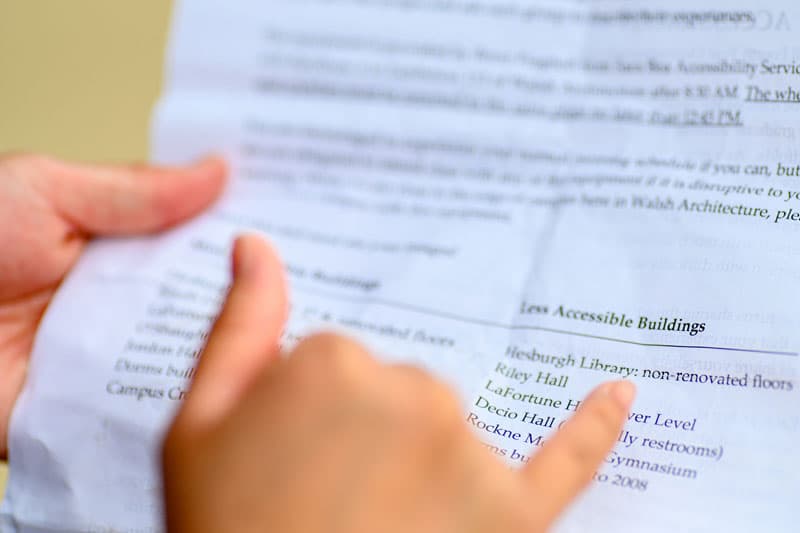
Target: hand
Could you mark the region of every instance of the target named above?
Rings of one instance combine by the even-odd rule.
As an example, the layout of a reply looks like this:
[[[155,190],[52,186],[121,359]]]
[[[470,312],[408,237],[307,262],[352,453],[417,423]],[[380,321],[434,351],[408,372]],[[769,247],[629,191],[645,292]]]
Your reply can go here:
[[[34,338],[40,319],[57,287],[75,262],[91,237],[148,233],[165,229],[198,213],[217,197],[225,182],[225,165],[215,158],[183,169],[160,169],[142,166],[136,167],[75,165],[38,156],[16,155],[0,157],[0,322],[0,460],[6,456],[9,418],[14,404],[23,384]]]
[[[278,345],[286,309],[285,289],[277,257],[256,237],[239,238],[234,249],[234,284],[198,366],[195,381],[165,441],[163,460],[168,531],[172,533],[273,532],[313,533],[342,532],[488,533],[497,531],[528,533],[545,530],[587,483],[618,437],[635,393],[629,381],[607,384],[592,393],[574,416],[520,472],[510,470],[485,449],[468,430],[459,403],[449,389],[419,369],[379,364],[359,344],[332,334],[317,335],[302,342],[287,358],[280,357]]]

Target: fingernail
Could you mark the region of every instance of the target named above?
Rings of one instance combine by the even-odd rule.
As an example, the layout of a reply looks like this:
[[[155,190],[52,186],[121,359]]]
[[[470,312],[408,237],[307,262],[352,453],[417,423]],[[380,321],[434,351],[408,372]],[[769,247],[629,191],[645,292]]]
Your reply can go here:
[[[238,236],[234,242],[232,257],[232,271],[234,279],[250,276],[254,272],[257,267],[257,257],[252,246],[250,244],[247,236]]]
[[[618,404],[621,408],[627,411],[630,410],[636,396],[636,386],[630,381],[623,380],[608,384],[608,393]]]

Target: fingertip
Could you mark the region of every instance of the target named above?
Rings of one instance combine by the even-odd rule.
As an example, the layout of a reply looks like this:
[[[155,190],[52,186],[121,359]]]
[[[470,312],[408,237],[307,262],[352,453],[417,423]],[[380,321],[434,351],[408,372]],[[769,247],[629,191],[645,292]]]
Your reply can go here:
[[[258,272],[260,263],[260,252],[259,247],[264,247],[260,238],[254,235],[240,235],[234,240],[232,255],[232,273],[235,280],[239,280],[251,277]]]
[[[244,233],[235,238],[232,249],[232,272],[235,279],[255,276],[260,270],[266,270],[271,274],[283,276],[283,265],[276,251],[261,235],[253,233]]]
[[[625,380],[617,380],[619,381],[607,382],[602,384],[592,391],[587,398],[587,401],[594,399],[611,399],[617,407],[626,412],[629,411],[636,397],[636,387],[632,382]]]
[[[276,305],[281,307],[282,316],[284,321],[288,315],[288,291],[285,270],[281,259],[276,249],[258,233],[245,233],[236,237],[233,244],[231,258],[231,267],[234,284],[264,283],[270,290]]]
[[[190,167],[195,171],[202,175],[221,180],[225,180],[229,172],[229,166],[225,158],[219,155],[212,154],[199,159]]]
[[[620,408],[627,412],[630,410],[635,400],[637,393],[637,388],[633,382],[625,380],[620,380],[609,384],[609,394],[616,402]]]
[[[154,190],[154,208],[157,213],[161,213],[160,218],[156,218],[156,229],[163,229],[174,225],[199,214],[215,202],[221,195],[226,185],[228,173],[228,166],[224,159],[218,156],[210,156],[201,159],[194,163],[183,167],[176,167],[164,169],[157,169],[156,173],[152,174]],[[169,177],[173,179],[164,179]]]
[[[208,185],[206,190],[212,199],[216,198],[221,192],[228,179],[229,171],[229,167],[227,162],[223,157],[216,155],[209,155],[198,160],[186,169],[195,180],[201,181]]]

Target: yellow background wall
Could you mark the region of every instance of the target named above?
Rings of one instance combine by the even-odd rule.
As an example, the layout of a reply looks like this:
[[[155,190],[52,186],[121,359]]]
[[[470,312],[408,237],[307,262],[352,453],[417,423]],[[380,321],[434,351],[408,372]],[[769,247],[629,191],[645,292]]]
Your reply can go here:
[[[160,91],[164,48],[172,2],[164,0],[0,0],[0,153],[11,151],[39,151],[74,159],[104,161],[140,160],[146,157],[150,111]],[[4,490],[6,474],[5,466],[0,465],[0,495]]]

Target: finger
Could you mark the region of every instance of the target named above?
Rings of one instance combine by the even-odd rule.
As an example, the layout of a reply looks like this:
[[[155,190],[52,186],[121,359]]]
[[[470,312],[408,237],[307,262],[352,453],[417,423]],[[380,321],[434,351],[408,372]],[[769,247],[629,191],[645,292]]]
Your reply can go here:
[[[397,364],[384,367],[389,376],[385,383],[394,385],[397,401],[405,404],[424,408],[423,416],[437,425],[450,424],[459,427],[463,427],[463,408],[454,391],[446,384],[435,377],[426,370],[418,366],[406,364]]]
[[[370,381],[367,377],[378,368],[378,363],[364,346],[350,338],[333,332],[325,332],[312,335],[302,340],[289,355],[290,365],[303,375],[305,379],[319,379],[331,385],[338,384],[350,387],[354,384]]]
[[[545,525],[551,523],[588,483],[617,440],[622,429],[635,396],[635,387],[630,381],[618,381],[602,385],[593,391],[582,403],[576,414],[554,435],[532,459],[522,472],[535,497]]]
[[[282,265],[276,254],[259,236],[242,236],[234,243],[233,258],[233,283],[222,311],[215,324],[197,367],[194,381],[186,398],[182,415],[193,424],[213,424],[229,412],[249,387],[279,355],[279,343],[287,315],[287,294]]]
[[[50,159],[43,160],[48,196],[60,214],[82,232],[99,235],[116,235],[153,232],[165,229],[198,214],[212,203],[221,194],[227,172],[225,162],[213,156],[188,167],[121,166],[77,165]]]

